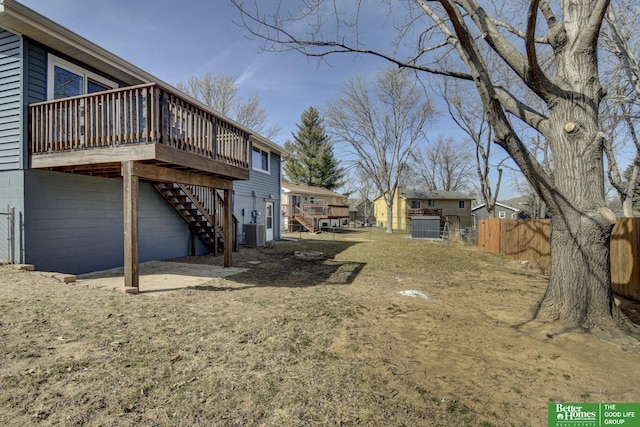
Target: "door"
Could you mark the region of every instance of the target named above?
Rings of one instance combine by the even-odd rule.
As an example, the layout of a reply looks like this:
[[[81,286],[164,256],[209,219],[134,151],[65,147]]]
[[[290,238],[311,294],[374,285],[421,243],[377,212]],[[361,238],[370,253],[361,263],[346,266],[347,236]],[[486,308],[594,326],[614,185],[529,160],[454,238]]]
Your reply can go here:
[[[273,220],[274,202],[267,202],[266,205],[265,224],[266,222],[266,241],[274,241],[274,224]]]

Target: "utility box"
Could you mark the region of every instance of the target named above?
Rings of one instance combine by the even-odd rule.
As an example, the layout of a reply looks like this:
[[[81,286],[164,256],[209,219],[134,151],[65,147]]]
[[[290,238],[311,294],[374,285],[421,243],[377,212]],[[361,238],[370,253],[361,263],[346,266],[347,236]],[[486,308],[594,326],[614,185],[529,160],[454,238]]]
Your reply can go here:
[[[438,216],[417,216],[411,218],[412,225],[412,229],[411,234],[412,238],[428,238],[437,239],[441,238],[441,229],[440,231],[441,218]]]
[[[261,247],[265,246],[266,242],[266,229],[265,224],[250,223],[243,225],[243,232],[245,237],[244,241],[245,247]]]

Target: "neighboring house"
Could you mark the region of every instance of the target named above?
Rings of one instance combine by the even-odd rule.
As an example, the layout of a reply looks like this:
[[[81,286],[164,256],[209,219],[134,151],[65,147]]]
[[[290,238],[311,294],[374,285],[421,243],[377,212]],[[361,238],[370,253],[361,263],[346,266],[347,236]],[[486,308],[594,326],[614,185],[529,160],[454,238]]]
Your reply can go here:
[[[508,205],[504,202],[496,202],[494,212],[495,218],[506,219],[521,219],[525,215],[523,211],[516,207]],[[481,219],[489,219],[489,213],[486,208],[486,204],[483,203],[479,205],[472,208],[472,213],[474,221],[475,227]]]
[[[347,224],[349,216],[349,208],[346,197],[340,194],[321,187],[293,184],[282,182],[282,228],[291,231],[299,229],[305,229],[310,232],[316,232],[325,229],[341,228]]]
[[[442,191],[436,190],[432,191],[404,190],[398,189],[393,200],[393,208],[392,229],[405,230],[411,228],[412,217],[440,216],[443,225],[447,222],[452,228],[467,227],[472,226],[471,207],[472,197],[453,191]],[[388,222],[387,215],[387,206],[382,195],[378,195],[373,201],[374,205],[376,222],[379,227],[386,227]]]
[[[376,221],[373,215],[374,211],[374,206],[372,201],[368,200],[364,200],[360,198],[361,199],[348,199],[347,203],[349,207],[349,220],[358,226],[373,224]]]
[[[125,286],[136,292],[138,283],[138,262],[223,251],[225,267],[232,265],[232,249],[248,209],[264,212],[262,219],[279,218],[280,158],[287,153],[274,143],[212,110],[150,74],[13,0],[0,0],[0,205],[15,209],[15,230],[12,247],[16,262],[34,264],[38,270],[81,273],[125,265]],[[279,239],[279,221],[272,221],[272,230],[267,238]]]

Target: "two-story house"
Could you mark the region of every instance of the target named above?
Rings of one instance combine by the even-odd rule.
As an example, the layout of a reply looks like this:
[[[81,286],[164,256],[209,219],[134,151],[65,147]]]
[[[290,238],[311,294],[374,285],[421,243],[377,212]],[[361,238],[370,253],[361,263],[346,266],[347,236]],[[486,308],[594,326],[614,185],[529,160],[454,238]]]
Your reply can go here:
[[[411,222],[413,217],[439,216],[443,225],[447,223],[453,228],[468,227],[472,226],[471,205],[472,197],[459,192],[434,190],[430,191],[408,190],[398,189],[395,193],[393,204],[392,229],[406,230],[411,228]],[[376,222],[379,227],[386,227],[388,222],[387,206],[382,195],[378,195],[373,199]]]
[[[145,71],[13,0],[0,0],[0,205],[15,212],[11,252],[15,262],[34,264],[38,270],[80,273],[125,265],[125,286],[135,291],[138,285],[138,263],[144,261],[223,251],[225,267],[232,265],[232,253],[245,212],[256,209],[279,217],[280,157],[286,153],[276,144],[210,109]],[[269,237],[279,238],[279,221],[273,221]]]

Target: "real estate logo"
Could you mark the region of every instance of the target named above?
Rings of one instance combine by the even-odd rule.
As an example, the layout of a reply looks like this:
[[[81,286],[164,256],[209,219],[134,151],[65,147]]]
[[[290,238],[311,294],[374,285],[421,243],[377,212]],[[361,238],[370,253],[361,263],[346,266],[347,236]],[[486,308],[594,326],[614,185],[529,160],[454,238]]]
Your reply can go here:
[[[593,427],[622,425],[626,427],[640,427],[640,403],[550,403],[548,406],[548,427]]]
[[[567,404],[557,403],[550,405],[550,415],[552,411],[555,413],[556,426],[561,427],[568,426],[591,427],[598,427],[598,404]]]

